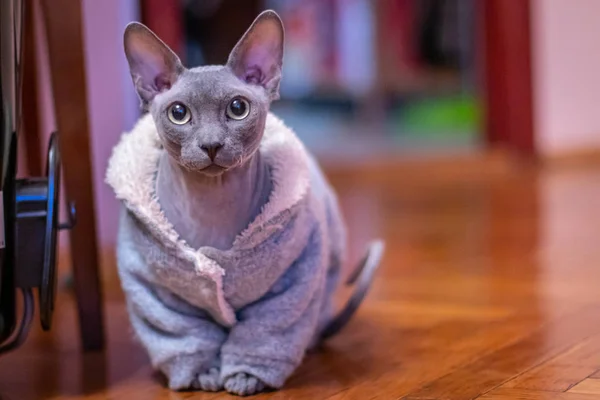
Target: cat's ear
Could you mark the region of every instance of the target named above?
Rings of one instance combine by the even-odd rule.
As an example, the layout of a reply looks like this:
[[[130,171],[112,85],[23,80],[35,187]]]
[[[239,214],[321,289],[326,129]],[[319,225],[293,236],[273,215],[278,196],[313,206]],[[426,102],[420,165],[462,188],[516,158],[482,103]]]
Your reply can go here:
[[[184,69],[180,60],[174,52],[148,28],[142,24],[134,22],[127,25],[124,34],[124,47],[134,85],[144,106],[148,105],[156,95],[172,86]]]
[[[261,13],[255,20],[231,52],[227,64],[238,78],[248,83],[260,85],[266,89],[271,100],[279,99],[279,87],[281,76],[283,58],[284,28],[280,18],[274,11],[268,10]]]

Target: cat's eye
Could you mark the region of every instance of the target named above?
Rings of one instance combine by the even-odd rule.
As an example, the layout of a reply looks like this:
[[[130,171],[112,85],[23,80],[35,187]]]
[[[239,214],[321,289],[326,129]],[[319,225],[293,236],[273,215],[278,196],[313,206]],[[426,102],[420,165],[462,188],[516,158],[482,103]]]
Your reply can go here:
[[[183,125],[190,121],[191,117],[191,113],[187,107],[181,103],[178,102],[171,105],[168,110],[168,117],[171,122],[178,125]]]
[[[250,110],[250,106],[248,102],[242,98],[236,96],[229,104],[226,112],[228,117],[235,120],[241,120],[245,118],[249,115]]]

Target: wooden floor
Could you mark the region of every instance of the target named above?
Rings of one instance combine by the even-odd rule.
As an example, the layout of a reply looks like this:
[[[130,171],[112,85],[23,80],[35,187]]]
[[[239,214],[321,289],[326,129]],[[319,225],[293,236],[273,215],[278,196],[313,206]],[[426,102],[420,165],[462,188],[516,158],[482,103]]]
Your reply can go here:
[[[384,236],[388,244],[384,263],[370,295],[353,322],[320,353],[310,355],[282,391],[260,395],[261,399],[525,399],[581,400],[600,399],[600,167],[557,168],[540,171],[525,167],[506,173],[485,173],[471,167],[457,174],[443,168],[412,175],[409,167],[381,173],[334,173],[333,182],[338,188],[351,230],[353,255],[356,259],[369,237]],[[104,269],[108,347],[105,354],[80,355],[72,296],[65,290],[61,290],[53,332],[41,333],[38,326],[24,348],[0,360],[0,396],[1,400],[56,399],[227,399],[227,394],[170,393],[151,370],[144,352],[133,342],[111,257],[107,255]]]

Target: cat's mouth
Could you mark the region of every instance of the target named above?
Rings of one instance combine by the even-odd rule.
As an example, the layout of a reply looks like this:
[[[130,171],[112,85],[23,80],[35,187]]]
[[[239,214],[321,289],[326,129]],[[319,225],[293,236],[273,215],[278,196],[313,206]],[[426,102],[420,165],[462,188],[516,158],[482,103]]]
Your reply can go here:
[[[201,169],[200,171],[206,174],[211,175],[218,175],[225,171],[227,169],[226,168],[214,163],[206,167]]]

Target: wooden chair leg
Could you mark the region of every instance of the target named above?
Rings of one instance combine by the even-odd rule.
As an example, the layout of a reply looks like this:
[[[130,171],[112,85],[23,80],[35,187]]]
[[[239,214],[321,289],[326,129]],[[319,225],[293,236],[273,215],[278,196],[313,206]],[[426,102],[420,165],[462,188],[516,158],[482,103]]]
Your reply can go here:
[[[84,350],[98,350],[104,347],[104,339],[102,297],[99,275],[92,172],[84,57],[84,48],[82,34],[82,9],[81,0],[42,0],[42,9],[44,17],[49,56],[51,79],[63,166],[64,187],[67,199],[75,201],[77,206],[77,224],[70,234],[70,243],[78,308],[81,339]]]
[[[25,8],[24,39],[24,52],[22,89],[23,97],[23,101],[22,106],[26,113],[27,117],[22,120],[24,134],[22,138],[25,146],[28,176],[42,176],[43,171],[42,166],[41,134],[39,125],[40,119],[38,100],[37,61],[35,44],[34,13],[33,4],[29,3]]]

